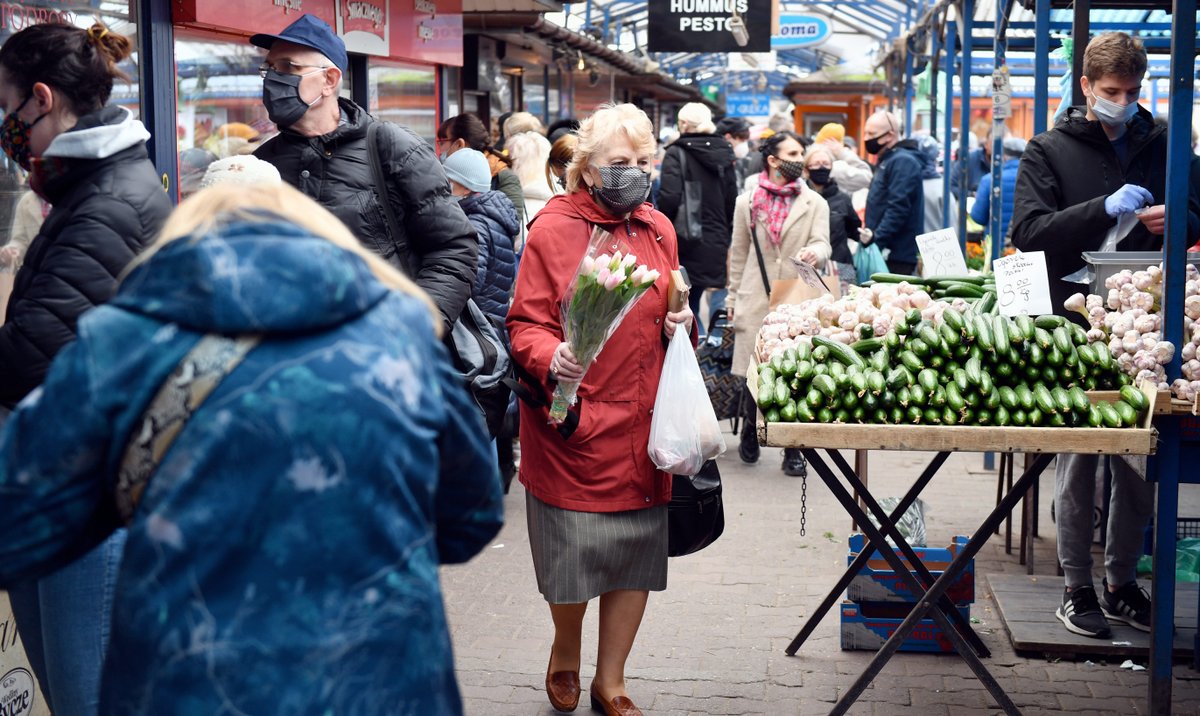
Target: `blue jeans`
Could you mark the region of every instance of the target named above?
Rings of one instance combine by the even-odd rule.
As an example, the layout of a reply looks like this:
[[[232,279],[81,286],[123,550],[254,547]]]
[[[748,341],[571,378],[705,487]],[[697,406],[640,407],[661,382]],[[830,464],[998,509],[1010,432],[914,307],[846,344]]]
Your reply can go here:
[[[127,532],[122,528],[86,555],[55,573],[13,589],[9,592],[22,643],[52,713],[94,716],[98,711],[101,675],[109,640],[116,581]]]

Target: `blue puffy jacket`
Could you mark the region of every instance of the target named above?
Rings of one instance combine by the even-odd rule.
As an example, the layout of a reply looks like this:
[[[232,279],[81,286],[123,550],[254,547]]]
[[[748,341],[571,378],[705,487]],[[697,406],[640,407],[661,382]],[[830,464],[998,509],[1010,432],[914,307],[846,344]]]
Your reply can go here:
[[[1002,167],[1001,179],[1002,183],[1001,226],[1000,237],[1006,237],[1013,212],[1015,190],[1020,158],[1006,159]],[[978,191],[971,213],[972,219],[990,232],[992,174],[984,174],[978,186]]]
[[[461,199],[460,206],[475,229],[478,239],[478,261],[472,293],[472,297],[483,311],[503,322],[507,315],[509,302],[516,277],[517,259],[514,250],[514,238],[520,231],[516,210],[506,195],[496,189],[487,192],[472,194]]]

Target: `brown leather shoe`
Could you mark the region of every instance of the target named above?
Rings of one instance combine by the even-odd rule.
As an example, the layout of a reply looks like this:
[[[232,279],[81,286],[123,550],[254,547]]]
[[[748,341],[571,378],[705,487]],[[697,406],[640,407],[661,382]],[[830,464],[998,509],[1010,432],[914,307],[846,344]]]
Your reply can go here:
[[[594,685],[590,690],[591,710],[603,712],[606,716],[643,716],[643,712],[626,696],[617,696],[610,700],[606,699],[596,691]]]
[[[578,671],[569,671],[549,672],[549,663],[545,682],[547,696],[553,708],[561,712],[572,712],[577,708],[581,692],[580,676]]]

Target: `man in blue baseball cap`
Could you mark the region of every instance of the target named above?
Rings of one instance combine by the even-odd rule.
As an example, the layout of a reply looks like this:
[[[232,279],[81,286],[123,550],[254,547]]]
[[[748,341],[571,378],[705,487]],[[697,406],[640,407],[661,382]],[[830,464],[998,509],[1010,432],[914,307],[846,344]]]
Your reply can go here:
[[[467,303],[475,274],[478,248],[475,231],[450,193],[448,181],[431,145],[407,128],[373,119],[362,107],[339,95],[349,62],[344,42],[327,23],[307,13],[277,34],[255,34],[249,42],[269,51],[260,69],[263,80],[263,104],[280,132],[253,154],[277,167],[282,178],[335,214],[364,244],[414,279],[439,307],[447,334]],[[375,186],[372,152],[378,158],[387,186]],[[389,202],[400,236],[390,231],[382,200]]]

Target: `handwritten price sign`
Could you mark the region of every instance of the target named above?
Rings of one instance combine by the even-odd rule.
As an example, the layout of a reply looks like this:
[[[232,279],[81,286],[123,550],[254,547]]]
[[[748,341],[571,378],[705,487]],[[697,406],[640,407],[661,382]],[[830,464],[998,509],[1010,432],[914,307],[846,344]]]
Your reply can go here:
[[[1053,305],[1051,300],[1044,251],[1019,253],[995,260],[993,265],[996,281],[999,314],[1007,316],[1053,314]]]
[[[797,259],[793,257],[791,260],[797,271],[800,279],[806,284],[813,288],[818,288],[831,293],[830,289],[826,286],[817,270],[811,265],[806,262]]]
[[[962,249],[955,230],[950,228],[918,235],[916,240],[922,259],[924,277],[931,277],[952,275],[957,276],[967,275],[968,271]]]

